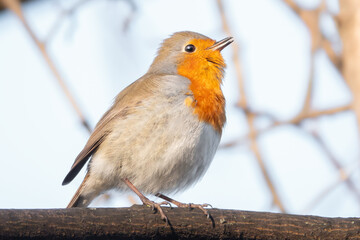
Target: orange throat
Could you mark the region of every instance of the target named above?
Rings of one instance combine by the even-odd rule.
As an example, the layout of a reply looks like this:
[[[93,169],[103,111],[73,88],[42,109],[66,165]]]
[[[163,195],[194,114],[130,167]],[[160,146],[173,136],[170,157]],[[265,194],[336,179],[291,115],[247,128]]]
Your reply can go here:
[[[223,73],[223,68],[225,64],[221,66],[206,62],[199,61],[196,59],[189,59],[178,66],[178,73],[183,76],[188,78],[191,82],[189,86],[189,97],[185,99],[185,104],[190,107],[194,108],[193,113],[198,116],[199,120],[206,122],[212,126],[217,132],[221,133],[226,120],[225,111],[225,100],[221,88]]]

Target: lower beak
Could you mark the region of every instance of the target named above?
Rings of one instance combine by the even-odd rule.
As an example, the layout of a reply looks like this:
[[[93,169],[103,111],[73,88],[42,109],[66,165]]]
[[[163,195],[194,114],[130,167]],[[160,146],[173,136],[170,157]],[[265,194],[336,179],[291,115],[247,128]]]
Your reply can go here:
[[[215,41],[214,45],[211,46],[206,49],[208,49],[221,51],[222,50],[229,45],[234,41],[233,38],[234,37],[228,37],[224,39],[216,42]]]

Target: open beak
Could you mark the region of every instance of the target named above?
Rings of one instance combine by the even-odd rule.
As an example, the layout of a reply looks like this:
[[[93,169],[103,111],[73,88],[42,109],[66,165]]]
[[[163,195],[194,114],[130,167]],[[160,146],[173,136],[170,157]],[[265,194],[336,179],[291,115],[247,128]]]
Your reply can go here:
[[[222,50],[234,41],[233,38],[234,37],[228,37],[224,39],[216,42],[215,41],[214,45],[211,46],[206,49],[215,50],[213,51],[217,50],[220,51]]]

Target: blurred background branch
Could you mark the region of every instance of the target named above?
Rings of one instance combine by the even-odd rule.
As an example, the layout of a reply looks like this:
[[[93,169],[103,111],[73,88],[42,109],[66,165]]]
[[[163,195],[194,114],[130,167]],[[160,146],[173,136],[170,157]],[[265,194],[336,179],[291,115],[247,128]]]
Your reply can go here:
[[[238,52],[239,52],[238,42],[236,41],[232,44],[233,56],[233,60],[236,71],[237,76],[240,95],[240,99],[237,105],[244,110],[246,117],[249,130],[250,143],[250,147],[257,161],[259,167],[273,198],[273,204],[279,208],[281,212],[286,213],[285,208],[279,196],[272,180],[270,176],[269,172],[261,155],[260,150],[257,143],[256,137],[254,134],[255,129],[254,122],[255,115],[250,111],[248,106],[247,101],[245,90],[245,86],[241,72],[241,65]],[[230,36],[234,35],[230,29],[223,4],[221,0],[217,0],[218,8],[220,13],[223,29],[226,35]]]
[[[39,40],[35,34],[31,29],[23,14],[21,7],[21,2],[18,0],[1,0],[2,4],[13,12],[19,19],[38,48],[47,64],[61,88],[80,120],[83,126],[89,133],[92,131],[90,125],[88,121],[85,117],[83,111],[80,107],[72,93],[70,91],[59,71],[50,57],[46,48],[46,43]],[[79,2],[83,2],[83,0]]]

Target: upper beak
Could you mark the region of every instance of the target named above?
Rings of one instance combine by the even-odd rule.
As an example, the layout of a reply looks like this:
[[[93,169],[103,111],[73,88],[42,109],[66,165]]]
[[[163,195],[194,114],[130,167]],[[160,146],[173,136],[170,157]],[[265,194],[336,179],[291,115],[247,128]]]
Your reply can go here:
[[[222,50],[234,41],[233,38],[234,37],[228,37],[224,39],[216,42],[211,46],[206,49],[208,49],[221,51]]]

